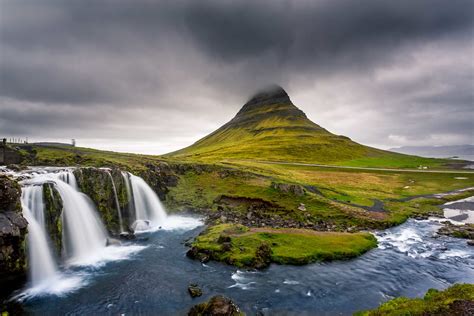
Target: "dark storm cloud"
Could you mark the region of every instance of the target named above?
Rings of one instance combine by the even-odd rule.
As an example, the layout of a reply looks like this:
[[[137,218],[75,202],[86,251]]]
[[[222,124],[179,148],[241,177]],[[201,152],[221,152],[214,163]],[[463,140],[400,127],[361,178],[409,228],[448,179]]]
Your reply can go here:
[[[416,137],[424,127],[426,135],[432,133],[435,125],[444,134],[470,135],[472,128],[446,113],[456,113],[461,117],[472,116],[473,92],[472,38],[474,23],[474,4],[471,0],[391,1],[368,0],[316,1],[195,1],[104,0],[100,1],[2,0],[0,6],[0,133],[17,133],[47,135],[42,128],[45,124],[86,137],[100,132],[107,116],[111,135],[123,135],[115,126],[128,125],[127,135],[142,129],[143,122],[154,118],[147,133],[140,131],[140,137],[156,138],[164,130],[179,132],[177,126],[188,130],[189,139],[193,139],[226,121],[254,90],[273,82],[284,85],[305,110],[338,132],[357,136],[358,140],[375,144],[389,143],[388,135],[401,131],[395,127],[409,120],[402,112],[424,114],[428,110],[450,119],[434,119],[410,130],[405,128],[405,138]],[[324,121],[337,112],[351,117],[339,117],[340,122],[357,117],[374,120],[392,119],[391,127],[364,134],[350,124],[344,126]],[[334,99],[329,109],[318,106],[328,100],[324,95]],[[401,70],[409,72],[411,76],[392,76]],[[97,122],[95,113],[103,113],[101,122]],[[383,79],[377,77],[381,70],[386,71]],[[380,108],[380,99],[384,100],[386,108]],[[26,107],[32,111],[19,111],[18,107]],[[87,133],[79,130],[87,126]]]

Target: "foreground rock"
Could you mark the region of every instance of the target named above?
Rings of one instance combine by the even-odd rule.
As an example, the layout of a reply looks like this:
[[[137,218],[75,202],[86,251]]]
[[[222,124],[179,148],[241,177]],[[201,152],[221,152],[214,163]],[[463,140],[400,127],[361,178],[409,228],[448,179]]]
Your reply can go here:
[[[192,298],[202,296],[202,291],[201,289],[197,284],[193,283],[189,285],[188,290],[189,293]]]
[[[0,280],[2,285],[0,291],[7,290],[10,283],[25,275],[26,267],[26,255],[25,242],[28,223],[22,215],[21,204],[20,200],[21,196],[21,189],[18,183],[5,175],[0,175]]]
[[[219,295],[212,297],[209,301],[198,304],[192,307],[188,313],[189,316],[240,316],[245,314],[241,312],[238,306],[230,299],[224,296]]]
[[[418,315],[422,316],[435,315],[456,315],[461,316],[474,315],[474,284],[456,284],[443,291],[439,291],[435,289],[430,289],[423,298],[416,298],[412,299],[404,297],[399,297],[384,303],[376,309],[357,313],[354,315],[365,316],[396,315],[410,315],[414,316]]]
[[[438,230],[438,234],[449,236],[457,238],[471,239],[472,241],[474,238],[474,224],[455,225],[450,222],[445,222],[443,227]]]

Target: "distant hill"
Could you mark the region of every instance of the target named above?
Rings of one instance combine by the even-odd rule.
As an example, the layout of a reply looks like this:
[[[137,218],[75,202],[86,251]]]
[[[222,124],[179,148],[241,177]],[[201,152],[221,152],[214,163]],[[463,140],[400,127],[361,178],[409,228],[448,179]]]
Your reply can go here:
[[[304,112],[299,109],[293,104],[285,90],[278,86],[272,86],[254,95],[241,109],[233,119],[212,133],[186,148],[164,155],[169,157],[207,161],[221,161],[227,159],[243,159],[315,163],[357,165],[374,165],[401,167],[414,167],[420,163],[415,157],[394,153],[358,144],[345,136],[335,135],[308,119]]]
[[[463,159],[474,160],[474,145],[454,145],[450,146],[406,146],[395,148],[390,149],[390,151],[406,154],[428,157],[439,158],[457,157]]]

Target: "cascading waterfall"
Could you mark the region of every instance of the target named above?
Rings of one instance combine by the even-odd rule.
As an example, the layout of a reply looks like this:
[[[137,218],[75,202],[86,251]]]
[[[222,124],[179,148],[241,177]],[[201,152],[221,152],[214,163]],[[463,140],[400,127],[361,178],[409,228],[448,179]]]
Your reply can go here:
[[[120,227],[120,231],[121,233],[124,232],[123,226],[123,222],[122,217],[120,205],[118,198],[118,197],[114,180],[109,170],[106,170],[107,173],[111,181],[114,195],[119,222]]]
[[[107,247],[108,239],[108,234],[91,200],[77,189],[78,185],[72,169],[62,170],[44,168],[34,172],[25,173],[25,179],[21,181],[22,187],[21,203],[24,217],[28,222],[28,235],[27,240],[30,286],[14,298],[22,300],[39,295],[50,294],[61,294],[78,288],[87,283],[83,272],[76,273],[76,269],[60,270],[61,264],[81,266],[99,266],[108,261],[122,260],[126,259],[131,255],[145,248],[144,246],[110,243]],[[62,199],[63,210],[53,210],[61,213],[63,256],[64,262],[58,262],[60,253],[55,254],[49,239],[46,221],[47,216],[43,188],[44,183],[52,183]]]
[[[158,227],[164,224],[167,217],[165,210],[156,194],[143,179],[130,173],[123,174],[126,181],[127,192],[132,199],[135,212],[135,221],[132,225],[133,231],[143,231]]]
[[[48,243],[47,235],[44,223],[44,210],[42,185],[31,185],[22,188],[22,200],[21,198],[23,214],[28,222],[28,253],[31,281],[34,287],[39,285],[47,280],[53,279],[57,274],[58,270]]]
[[[78,191],[79,190],[78,187],[77,182],[73,173],[69,171],[62,171],[57,174],[57,177],[62,181],[70,185],[76,190]]]
[[[72,184],[69,184],[61,180],[55,181],[56,188],[61,196],[63,203],[63,223],[64,231],[63,231],[65,250],[68,257],[74,259],[82,259],[86,258],[92,254],[98,252],[106,246],[107,234],[105,228],[97,215],[91,202],[86,195],[76,190],[77,184],[76,180],[72,172],[68,172],[68,180]]]
[[[136,214],[135,213],[133,198],[132,192],[130,184],[130,175],[128,172],[122,171],[122,176],[124,180],[125,185],[127,194],[127,200],[128,202],[127,207],[127,211],[129,215],[129,218],[132,214]],[[130,224],[133,224],[133,222],[130,222]]]

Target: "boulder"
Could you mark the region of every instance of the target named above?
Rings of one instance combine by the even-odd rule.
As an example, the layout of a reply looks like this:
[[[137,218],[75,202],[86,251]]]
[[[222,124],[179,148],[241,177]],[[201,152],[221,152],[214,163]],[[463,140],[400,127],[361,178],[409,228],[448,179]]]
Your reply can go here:
[[[245,315],[241,313],[239,308],[231,299],[220,295],[212,297],[209,301],[198,304],[192,307],[188,313],[188,316],[232,316]]]
[[[195,283],[191,283],[188,287],[188,291],[191,297],[193,298],[198,297],[202,295],[202,291],[200,287],[196,284]]]
[[[298,196],[303,196],[305,193],[304,188],[300,185],[296,184],[280,183],[272,182],[271,185],[272,188],[281,192],[286,193],[292,194]]]
[[[449,236],[457,238],[474,239],[474,224],[455,225],[450,222],[445,222],[443,227],[442,227],[438,230],[438,234]]]
[[[24,277],[26,273],[26,249],[25,249],[28,221],[22,216],[21,201],[21,189],[18,183],[5,175],[0,175],[0,283],[7,287],[9,282],[18,277]]]

